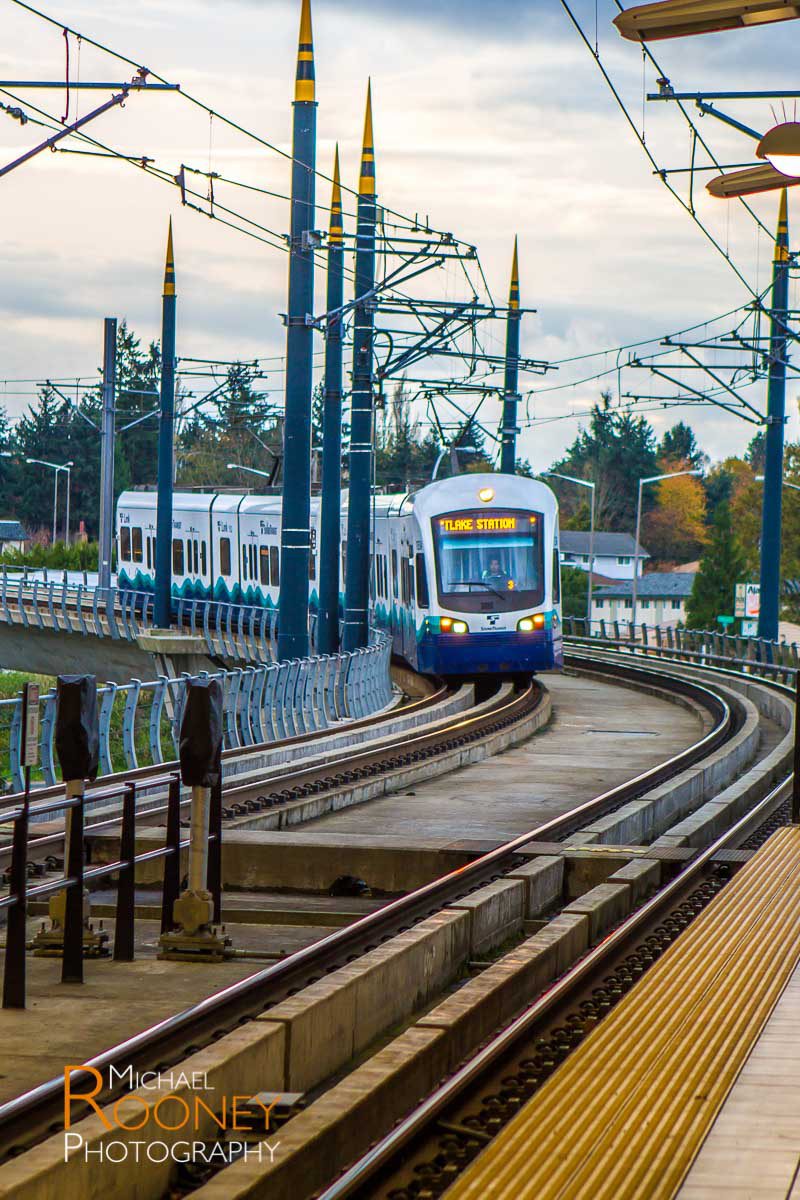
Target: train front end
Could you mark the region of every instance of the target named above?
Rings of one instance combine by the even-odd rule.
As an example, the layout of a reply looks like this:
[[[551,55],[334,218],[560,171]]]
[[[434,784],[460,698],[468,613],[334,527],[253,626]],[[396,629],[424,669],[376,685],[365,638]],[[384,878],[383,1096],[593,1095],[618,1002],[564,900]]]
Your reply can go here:
[[[431,602],[419,629],[417,649],[418,669],[443,676],[512,676],[560,669],[563,663],[558,534],[558,508],[555,496],[544,483],[520,477],[495,474],[468,474],[428,486],[414,497],[414,511],[425,543]]]

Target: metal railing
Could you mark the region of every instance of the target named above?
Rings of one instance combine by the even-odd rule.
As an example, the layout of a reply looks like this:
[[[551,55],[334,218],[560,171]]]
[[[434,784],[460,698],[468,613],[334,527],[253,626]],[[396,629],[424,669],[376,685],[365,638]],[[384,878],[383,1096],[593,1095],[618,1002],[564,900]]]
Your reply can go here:
[[[748,637],[711,630],[698,630],[679,627],[638,624],[634,626],[627,622],[596,620],[590,622],[585,618],[564,618],[564,634],[571,639],[585,639],[593,644],[600,642],[652,656],[668,656],[703,665],[733,666],[746,673],[765,675],[791,684],[800,670],[800,648],[797,643]]]
[[[154,598],[152,592],[139,592],[126,589],[97,587],[66,571],[60,577],[50,577],[47,573],[11,572],[4,565],[0,571],[0,621],[21,627],[133,642],[141,635],[154,631]],[[275,660],[277,609],[231,604],[205,599],[185,597],[178,599],[175,620],[176,631],[201,638],[206,652],[212,656],[262,664]]]
[[[390,672],[391,642],[384,634],[374,631],[368,648],[353,652],[251,666],[212,673],[222,682],[224,701],[224,748],[237,749],[324,730],[342,721],[363,719],[389,705],[392,697]],[[177,757],[181,721],[190,675],[175,678],[162,677],[151,681],[134,680],[122,686],[111,682],[98,689],[100,744],[100,775],[161,764]],[[10,791],[22,791],[22,702],[19,698],[0,701],[0,770]],[[37,781],[50,786],[58,781],[54,750],[56,695],[55,687],[40,699],[40,766]]]

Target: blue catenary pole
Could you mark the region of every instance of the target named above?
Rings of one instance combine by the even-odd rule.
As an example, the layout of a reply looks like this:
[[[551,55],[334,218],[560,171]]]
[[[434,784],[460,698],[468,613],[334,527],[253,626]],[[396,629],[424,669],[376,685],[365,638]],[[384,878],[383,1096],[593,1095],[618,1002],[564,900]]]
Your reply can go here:
[[[309,652],[308,625],[309,594],[311,411],[313,356],[314,267],[313,232],[315,207],[316,112],[313,43],[310,0],[303,0],[302,5],[293,118],[293,146],[286,372],[278,655],[280,659],[303,657]]]
[[[789,271],[787,191],[783,188],[781,195],[773,270],[770,340],[770,364],[768,381],[766,441],[762,511],[760,574],[760,610],[758,632],[760,638],[778,640],[781,575],[781,561],[782,484],[784,444],[788,294]]]
[[[158,451],[158,480],[154,619],[157,628],[169,628],[171,624],[173,501],[176,321],[176,293],[172,230],[172,224],[170,219],[162,304],[161,382]]]
[[[507,320],[503,415],[501,437],[501,473],[515,474],[516,449],[519,357],[521,319],[518,262],[518,244],[515,238]]]
[[[341,442],[343,359],[341,310],[344,302],[343,221],[338,146],[335,155],[328,249],[327,304],[328,319],[326,336],[323,423],[319,617],[317,640],[318,653],[336,654],[339,646],[339,579],[341,503]]]
[[[351,406],[351,431],[349,461],[349,486],[343,650],[353,651],[367,644],[370,555],[370,509],[372,472],[373,354],[375,303],[372,293],[375,281],[376,187],[371,95],[370,85],[368,89],[358,197],[355,269],[355,293]]]

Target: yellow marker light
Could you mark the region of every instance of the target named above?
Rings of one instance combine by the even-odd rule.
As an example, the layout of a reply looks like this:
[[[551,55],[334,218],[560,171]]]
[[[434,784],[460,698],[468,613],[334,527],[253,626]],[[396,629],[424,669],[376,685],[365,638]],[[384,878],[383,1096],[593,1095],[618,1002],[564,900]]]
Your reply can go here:
[[[533,620],[535,628],[544,628],[545,624],[545,615],[541,613],[534,615]]]
[[[487,503],[494,499],[495,493],[494,489],[490,487],[479,489],[478,497],[482,502]]]
[[[457,634],[463,634],[468,632],[468,626],[466,622],[462,621],[452,621],[452,631]]]

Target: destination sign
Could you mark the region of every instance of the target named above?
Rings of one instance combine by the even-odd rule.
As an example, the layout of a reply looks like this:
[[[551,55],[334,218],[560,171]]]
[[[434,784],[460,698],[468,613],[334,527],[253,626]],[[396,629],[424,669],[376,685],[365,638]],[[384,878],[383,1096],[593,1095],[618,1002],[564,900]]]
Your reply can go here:
[[[474,514],[452,514],[440,517],[437,522],[441,532],[451,534],[498,534],[528,531],[537,524],[537,516],[528,514],[498,513],[489,514],[482,512]]]

